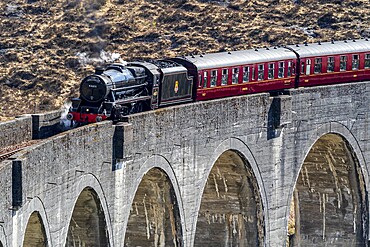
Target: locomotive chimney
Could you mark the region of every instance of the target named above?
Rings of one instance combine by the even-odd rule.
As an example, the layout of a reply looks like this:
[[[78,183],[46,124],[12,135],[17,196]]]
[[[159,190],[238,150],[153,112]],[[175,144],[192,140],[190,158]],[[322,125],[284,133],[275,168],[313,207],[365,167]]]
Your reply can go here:
[[[95,70],[95,74],[100,75],[104,72],[104,68],[102,67],[96,67]]]

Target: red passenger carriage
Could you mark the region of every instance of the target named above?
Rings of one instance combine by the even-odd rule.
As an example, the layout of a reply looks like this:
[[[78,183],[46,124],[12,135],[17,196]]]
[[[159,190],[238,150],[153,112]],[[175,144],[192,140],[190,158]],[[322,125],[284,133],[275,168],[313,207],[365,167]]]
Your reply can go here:
[[[300,74],[301,72],[299,86],[309,86],[348,82],[355,81],[369,80],[370,76],[370,42],[367,40],[355,40],[351,41],[329,42],[314,44],[307,44],[291,47],[296,50],[300,57]]]
[[[280,90],[302,86],[309,86],[356,81],[370,80],[370,42],[367,40],[350,41],[330,42],[282,47],[267,48],[241,51],[226,52],[184,57],[173,59],[188,68],[189,72],[193,77],[197,86],[196,100],[206,100],[246,94],[251,93],[278,91]]]

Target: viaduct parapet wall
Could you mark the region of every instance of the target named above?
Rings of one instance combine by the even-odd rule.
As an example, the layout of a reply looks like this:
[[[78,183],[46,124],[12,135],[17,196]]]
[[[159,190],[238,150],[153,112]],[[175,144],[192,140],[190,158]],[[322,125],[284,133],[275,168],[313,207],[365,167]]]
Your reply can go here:
[[[32,140],[32,120],[31,116],[27,115],[25,115],[10,121],[0,123],[0,148],[1,148],[12,145],[27,141]]]
[[[0,150],[5,147],[14,145],[33,140],[38,139],[46,138],[61,132],[63,128],[61,124],[61,110],[51,112],[39,114],[32,114],[19,116],[12,120],[5,122],[0,122]]]

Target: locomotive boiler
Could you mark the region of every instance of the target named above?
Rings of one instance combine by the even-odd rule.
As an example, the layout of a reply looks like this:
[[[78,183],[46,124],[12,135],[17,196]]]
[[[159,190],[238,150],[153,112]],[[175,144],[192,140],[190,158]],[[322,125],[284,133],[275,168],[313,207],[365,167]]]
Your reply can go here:
[[[147,100],[151,98],[149,94],[150,86],[147,81],[144,68],[132,66],[126,66],[123,64],[113,64],[105,68],[97,68],[94,74],[90,75],[83,79],[80,85],[80,97],[72,99],[72,106],[70,112],[66,118],[78,122],[98,122],[111,117],[118,120],[125,115],[141,111],[145,109]]]
[[[122,120],[125,115],[135,113],[170,105],[193,101],[193,80],[191,76],[188,76],[187,69],[176,62],[163,60],[147,62],[136,62],[125,64],[112,64],[104,68],[100,68],[96,69],[95,73],[84,78],[80,85],[80,97],[71,99],[72,105],[66,119],[79,123],[84,123],[99,122],[106,119],[110,119],[116,121]]]

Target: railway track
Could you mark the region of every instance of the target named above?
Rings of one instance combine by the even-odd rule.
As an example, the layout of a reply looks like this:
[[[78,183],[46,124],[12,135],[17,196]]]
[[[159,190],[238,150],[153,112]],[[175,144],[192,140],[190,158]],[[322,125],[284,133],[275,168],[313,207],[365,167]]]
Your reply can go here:
[[[0,162],[1,162],[7,159],[16,153],[26,148],[27,147],[32,145],[40,141],[38,140],[32,140],[30,141],[29,141],[14,145],[10,146],[0,149]]]
[[[5,153],[1,153],[0,156],[0,162],[1,162],[7,159],[14,154],[24,149],[25,148],[18,148],[20,149],[13,150]]]

